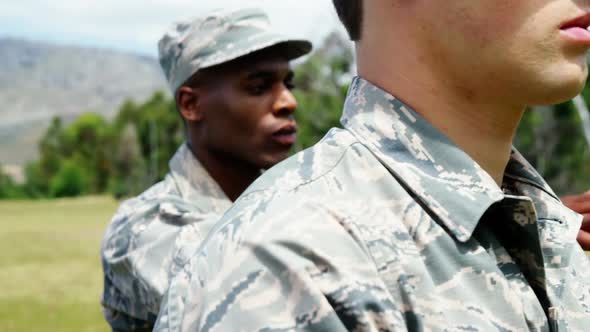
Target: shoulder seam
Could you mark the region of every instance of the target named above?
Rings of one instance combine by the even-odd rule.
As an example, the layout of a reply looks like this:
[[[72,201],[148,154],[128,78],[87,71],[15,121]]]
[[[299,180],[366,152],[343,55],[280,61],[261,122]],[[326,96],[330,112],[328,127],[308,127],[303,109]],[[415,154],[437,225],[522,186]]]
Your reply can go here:
[[[347,146],[343,151],[340,156],[338,160],[328,169],[323,173],[313,178],[303,182],[295,186],[285,190],[282,190],[278,188],[268,189],[270,188],[261,189],[250,192],[242,198],[245,199],[254,194],[262,192],[269,192],[267,191],[276,192],[282,191],[287,192],[291,192],[296,190],[311,183],[319,180],[333,171],[343,160],[345,156],[353,146],[360,145],[365,146],[361,142],[355,141]]]

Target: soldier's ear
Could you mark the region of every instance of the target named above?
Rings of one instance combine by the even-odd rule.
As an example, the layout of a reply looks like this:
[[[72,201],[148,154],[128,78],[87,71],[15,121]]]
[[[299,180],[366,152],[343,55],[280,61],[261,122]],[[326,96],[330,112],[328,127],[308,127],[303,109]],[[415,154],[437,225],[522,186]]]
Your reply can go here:
[[[177,106],[181,115],[186,121],[191,122],[200,122],[204,117],[204,111],[202,106],[201,89],[187,86],[181,86],[177,92]]]

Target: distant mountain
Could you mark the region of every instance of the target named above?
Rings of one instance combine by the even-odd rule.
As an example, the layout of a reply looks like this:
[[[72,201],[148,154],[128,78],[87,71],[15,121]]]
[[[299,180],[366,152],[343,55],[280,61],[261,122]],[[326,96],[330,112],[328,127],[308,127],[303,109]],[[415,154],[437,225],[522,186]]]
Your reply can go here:
[[[15,39],[0,39],[0,164],[22,164],[26,161],[36,158],[36,143],[47,127],[52,117],[58,115],[67,120],[73,119],[80,114],[89,111],[97,112],[111,118],[125,99],[130,98],[141,101],[149,97],[157,90],[167,91],[165,79],[156,59],[138,55],[122,53],[108,50],[55,45]]]

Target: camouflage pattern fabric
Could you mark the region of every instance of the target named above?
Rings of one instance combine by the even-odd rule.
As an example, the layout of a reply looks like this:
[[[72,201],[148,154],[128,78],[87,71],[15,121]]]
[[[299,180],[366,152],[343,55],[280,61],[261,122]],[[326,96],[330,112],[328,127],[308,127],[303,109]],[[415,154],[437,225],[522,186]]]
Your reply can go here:
[[[582,217],[565,207],[532,167],[515,150],[506,170],[502,189],[466,154],[401,101],[361,78],[356,78],[351,85],[342,120],[345,130],[334,129],[318,144],[266,172],[230,209],[215,227],[195,256],[176,275],[162,305],[155,331],[534,331],[590,331],[590,264],[575,239]]]
[[[284,45],[285,54],[289,60],[297,58],[310,52],[313,44],[306,40],[295,39],[274,32],[267,15],[261,9],[249,9],[227,10],[216,11],[199,18],[175,23],[162,38],[159,43],[159,52],[160,62],[172,91],[175,92],[182,84],[199,70],[221,64],[263,49],[280,45]]]
[[[158,312],[161,299],[169,284],[169,278],[177,272],[193,254],[212,226],[232,204],[217,184],[193,155],[185,143],[170,161],[170,172],[163,181],[155,185],[139,196],[123,203],[114,217],[106,232],[102,247],[102,260],[105,279],[102,302],[104,309],[105,317],[114,331],[151,331]]]

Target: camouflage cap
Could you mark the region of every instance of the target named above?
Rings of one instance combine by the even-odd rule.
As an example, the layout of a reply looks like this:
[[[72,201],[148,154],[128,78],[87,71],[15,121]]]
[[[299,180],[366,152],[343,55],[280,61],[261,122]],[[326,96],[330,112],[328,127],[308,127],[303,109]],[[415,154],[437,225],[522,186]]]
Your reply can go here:
[[[272,32],[272,28],[268,17],[261,9],[240,9],[231,11],[217,11],[196,19],[177,22],[172,27],[159,41],[159,51],[160,63],[173,93],[185,82],[199,70],[221,64],[269,47],[284,45],[289,61],[311,52],[312,43],[306,40],[292,39],[286,36]]]

